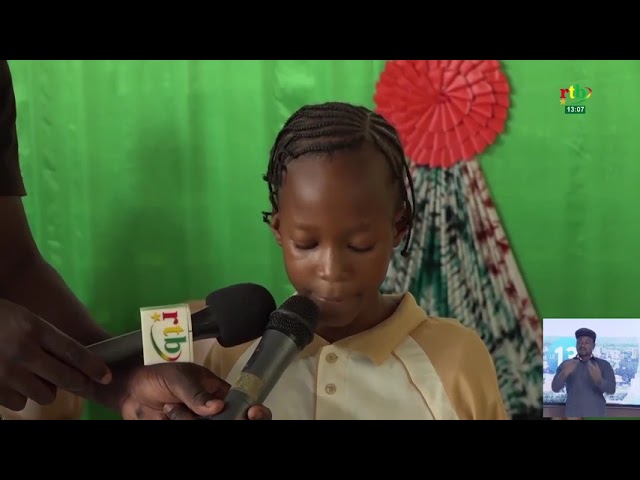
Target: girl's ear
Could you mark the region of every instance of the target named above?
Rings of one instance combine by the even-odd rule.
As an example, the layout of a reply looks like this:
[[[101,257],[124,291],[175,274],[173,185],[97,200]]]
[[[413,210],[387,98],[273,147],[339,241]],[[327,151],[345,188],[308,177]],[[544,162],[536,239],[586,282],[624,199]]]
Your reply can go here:
[[[280,232],[280,228],[279,213],[275,213],[271,214],[270,227],[275,239],[279,246],[282,246],[282,238]]]

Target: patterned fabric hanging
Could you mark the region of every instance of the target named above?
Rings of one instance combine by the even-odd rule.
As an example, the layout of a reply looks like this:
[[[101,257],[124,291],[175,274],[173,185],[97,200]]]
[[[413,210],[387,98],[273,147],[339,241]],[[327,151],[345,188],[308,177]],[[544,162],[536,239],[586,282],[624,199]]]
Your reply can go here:
[[[509,85],[498,61],[446,60],[417,60],[411,61],[388,61],[377,85],[375,97],[376,109],[397,128],[411,165],[416,197],[416,223],[409,258],[403,258],[399,251],[393,259],[383,289],[387,293],[411,291],[429,315],[455,318],[478,332],[490,350],[496,366],[499,382],[507,410],[513,416],[541,408],[542,370],[542,335],[538,317],[521,276],[480,167],[476,159],[503,131],[509,108]]]

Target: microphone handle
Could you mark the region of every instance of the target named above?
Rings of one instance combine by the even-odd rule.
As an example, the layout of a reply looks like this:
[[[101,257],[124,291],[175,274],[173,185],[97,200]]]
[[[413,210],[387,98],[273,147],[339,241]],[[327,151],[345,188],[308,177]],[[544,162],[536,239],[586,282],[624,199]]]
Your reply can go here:
[[[197,420],[247,420],[247,415],[249,410],[254,404],[249,395],[237,389],[231,389],[226,396],[224,410],[217,415],[201,417]]]
[[[114,363],[131,358],[137,355],[141,355],[143,351],[143,346],[141,330],[137,330],[132,332],[108,339],[88,346],[88,350],[97,354],[108,364]]]
[[[225,399],[225,406],[223,411],[216,415],[201,418],[205,420],[230,420],[247,419],[247,413],[251,406],[262,404],[266,399],[287,368],[300,352],[298,345],[290,336],[277,330],[267,329],[263,335],[258,345],[232,387],[230,389]]]
[[[142,360],[143,351],[142,330],[136,330],[125,334],[107,339],[87,346],[88,350],[96,353],[108,364],[130,359],[137,356]],[[215,316],[211,314],[209,306],[191,315],[192,331],[193,342],[208,338],[216,338],[221,334]]]

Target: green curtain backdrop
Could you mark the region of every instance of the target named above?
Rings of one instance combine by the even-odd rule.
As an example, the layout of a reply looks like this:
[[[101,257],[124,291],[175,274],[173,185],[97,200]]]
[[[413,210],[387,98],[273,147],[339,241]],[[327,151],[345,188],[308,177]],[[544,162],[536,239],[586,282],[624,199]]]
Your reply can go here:
[[[259,213],[268,206],[266,186],[261,180],[273,139],[285,119],[303,103],[342,100],[373,106],[373,91],[384,60],[367,61],[10,61],[16,89],[21,158],[28,190],[26,208],[40,248],[103,325],[115,334],[139,328],[138,307],[193,298],[230,283],[253,281],[269,287],[278,301],[291,293],[277,249]],[[504,61],[513,91],[508,131],[479,159],[532,298],[541,316],[638,316],[640,305],[636,292],[640,274],[634,258],[640,231],[635,205],[640,204],[640,145],[636,140],[634,108],[640,107],[640,61]],[[585,115],[565,115],[559,102],[560,89],[577,82],[594,90]],[[86,418],[116,418],[93,404]]]

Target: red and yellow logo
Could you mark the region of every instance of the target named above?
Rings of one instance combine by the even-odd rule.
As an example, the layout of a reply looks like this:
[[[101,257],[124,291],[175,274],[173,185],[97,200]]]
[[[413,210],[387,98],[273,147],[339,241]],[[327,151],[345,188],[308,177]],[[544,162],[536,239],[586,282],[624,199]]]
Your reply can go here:
[[[589,87],[582,87],[578,84],[569,86],[568,88],[560,88],[560,105],[573,105],[580,104],[591,98],[592,94],[592,89]]]
[[[154,349],[161,358],[167,362],[174,362],[178,360],[182,353],[184,344],[188,345],[188,334],[180,324],[180,320],[178,315],[178,311],[168,311],[170,312],[155,313],[150,317],[154,320],[149,332],[151,342]]]

